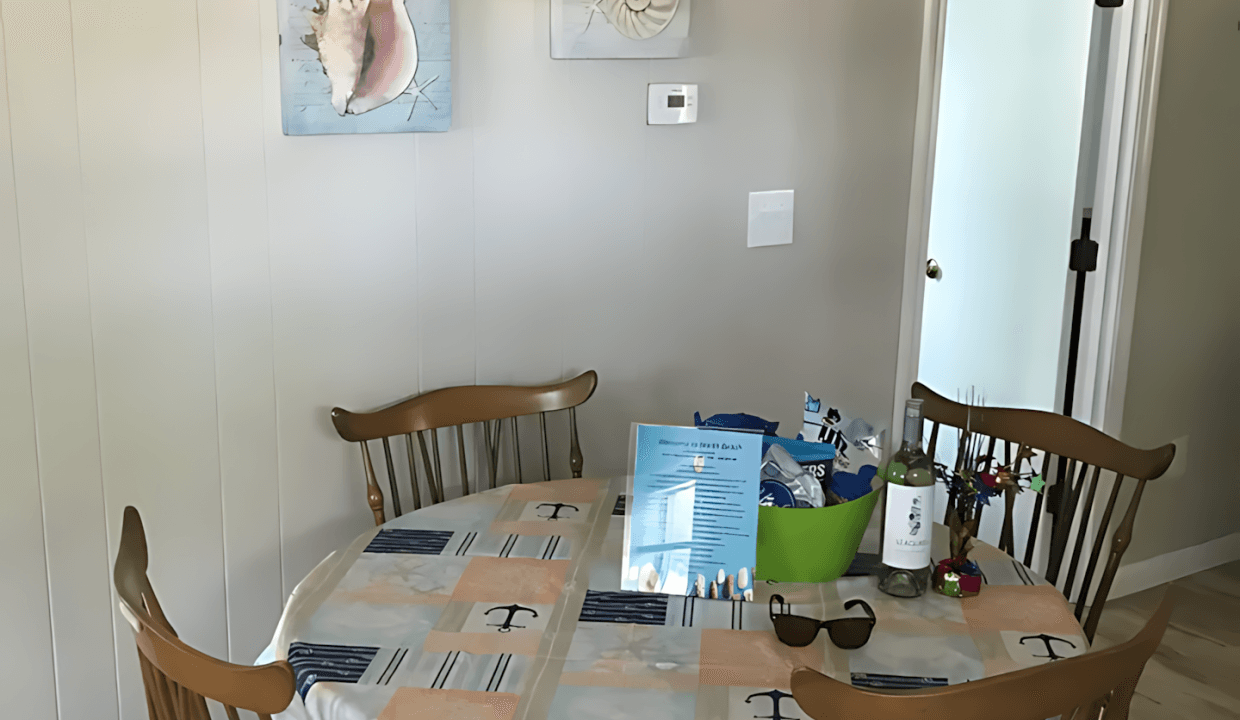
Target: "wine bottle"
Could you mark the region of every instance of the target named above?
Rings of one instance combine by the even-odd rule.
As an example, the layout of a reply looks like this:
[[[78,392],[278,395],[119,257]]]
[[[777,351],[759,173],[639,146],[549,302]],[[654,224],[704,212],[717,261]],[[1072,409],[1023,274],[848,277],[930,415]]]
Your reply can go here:
[[[910,399],[906,404],[903,439],[899,448],[880,469],[880,474],[887,482],[886,502],[882,519],[882,566],[879,573],[879,590],[898,597],[916,597],[926,593],[931,575],[931,539],[933,524],[934,483],[933,462],[922,450],[922,400]]]

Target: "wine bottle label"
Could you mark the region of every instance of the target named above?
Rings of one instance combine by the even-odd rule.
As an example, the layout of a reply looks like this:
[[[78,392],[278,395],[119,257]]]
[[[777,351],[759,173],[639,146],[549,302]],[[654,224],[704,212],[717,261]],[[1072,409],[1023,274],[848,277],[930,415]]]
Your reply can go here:
[[[882,562],[889,567],[914,570],[928,567],[931,563],[931,539],[933,519],[934,486],[918,487],[888,484],[885,516],[884,545],[882,551]]]

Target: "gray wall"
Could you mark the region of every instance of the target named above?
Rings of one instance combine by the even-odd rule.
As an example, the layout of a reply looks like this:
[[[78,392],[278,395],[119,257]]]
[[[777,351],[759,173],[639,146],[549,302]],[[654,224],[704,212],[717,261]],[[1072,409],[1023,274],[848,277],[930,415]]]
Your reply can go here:
[[[1170,6],[1157,115],[1123,427],[1123,440],[1147,448],[1187,436],[1188,442],[1171,473],[1148,487],[1134,540],[1124,560],[1130,563],[1240,532],[1240,499],[1234,467],[1240,433],[1237,406],[1240,398],[1240,198],[1240,3],[1235,0],[1175,0]]]
[[[249,661],[269,640],[284,597],[314,564],[369,524],[357,451],[334,436],[329,407],[369,408],[418,392],[460,383],[543,382],[597,368],[601,388],[581,413],[587,474],[608,475],[622,470],[629,421],[686,423],[694,412],[753,411],[797,427],[802,390],[813,390],[854,413],[883,422],[892,408],[922,7],[912,0],[701,0],[694,4],[695,57],[672,61],[550,61],[547,0],[462,0],[453,4],[456,118],[449,134],[292,138],[280,135],[276,0],[3,0],[0,5],[0,452],[5,461],[0,543],[13,554],[3,574],[21,593],[3,593],[0,647],[21,647],[0,661],[7,715],[72,720],[145,717],[135,651],[111,600],[109,576],[124,505],[139,506],[153,541],[153,578],[172,619],[190,642],[215,655]],[[746,192],[783,188],[797,190],[796,243],[788,248],[745,249]],[[703,114],[696,127],[646,127],[645,85],[652,81],[700,82]]]

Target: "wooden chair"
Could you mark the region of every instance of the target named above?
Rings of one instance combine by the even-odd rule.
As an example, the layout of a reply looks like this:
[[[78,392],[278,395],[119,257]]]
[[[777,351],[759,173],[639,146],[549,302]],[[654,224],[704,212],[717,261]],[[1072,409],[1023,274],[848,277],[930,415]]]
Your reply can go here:
[[[542,480],[551,480],[547,426],[547,412],[567,410],[570,424],[570,469],[574,478],[582,477],[583,459],[579,442],[575,409],[591,397],[597,385],[597,374],[591,370],[565,382],[535,387],[513,386],[462,386],[439,389],[374,412],[356,413],[337,408],[332,409],[332,421],[343,440],[360,444],[367,487],[367,500],[378,526],[385,521],[383,492],[377,480],[368,441],[382,440],[394,516],[402,514],[391,439],[403,434],[414,510],[423,507],[415,459],[414,437],[416,433],[431,505],[444,500],[443,476],[437,430],[455,425],[462,493],[470,493],[464,425],[482,424],[490,488],[496,487],[504,419],[509,420],[515,473],[518,482],[523,482],[518,421],[519,416],[538,415],[542,446]]]
[[[791,683],[792,695],[802,710],[814,720],[861,718],[868,720],[902,720],[909,718],[952,720],[1040,720],[1061,715],[1064,720],[1098,719],[1115,720],[1127,717],[1131,699],[1145,664],[1159,646],[1174,604],[1170,590],[1155,614],[1137,636],[1122,645],[976,681],[939,688],[910,691],[879,691],[854,687],[804,667],[793,672]]]
[[[148,559],[146,539],[140,515],[134,507],[126,507],[124,515],[120,547],[114,567],[114,580],[122,612],[134,627],[150,720],[210,720],[206,699],[221,703],[229,720],[239,720],[238,709],[251,711],[264,720],[288,707],[295,689],[295,674],[289,662],[281,661],[258,667],[230,664],[199,652],[181,641],[164,615],[146,574]]]
[[[984,441],[987,466],[999,462],[998,443],[1002,442],[1002,465],[1006,466],[1026,451],[1039,450],[1045,453],[1043,468],[1047,485],[1043,493],[1035,495],[1030,529],[1023,548],[1023,564],[1031,567],[1046,495],[1045,510],[1052,515],[1046,579],[1057,585],[1074,525],[1077,530],[1070,561],[1063,579],[1063,593],[1071,601],[1074,581],[1082,559],[1086,533],[1104,470],[1116,475],[1086,564],[1074,613],[1081,619],[1124,479],[1136,479],[1136,486],[1123,517],[1113,535],[1108,556],[1083,630],[1091,643],[1123,554],[1131,541],[1136,515],[1146,483],[1165,474],[1175,455],[1174,443],[1151,450],[1136,449],[1072,418],[1044,411],[971,406],[948,400],[918,382],[912,388],[912,396],[923,400],[924,417],[932,423],[927,455],[934,458],[941,425],[960,429],[959,448],[972,441]],[[1006,491],[999,547],[1016,558],[1014,523],[1015,490]],[[1058,468],[1051,458],[1059,457]],[[954,503],[955,497],[949,499],[949,509]]]

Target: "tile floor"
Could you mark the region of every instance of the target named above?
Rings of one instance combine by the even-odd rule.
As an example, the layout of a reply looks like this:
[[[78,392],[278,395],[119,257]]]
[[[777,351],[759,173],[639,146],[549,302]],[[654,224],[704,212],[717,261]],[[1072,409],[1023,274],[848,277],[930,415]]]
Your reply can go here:
[[[1144,671],[1131,707],[1131,719],[1210,720],[1217,718],[1240,719],[1240,560],[1193,575],[1176,582],[1182,593],[1161,646]],[[1106,647],[1130,639],[1142,626],[1162,597],[1163,590],[1158,588],[1108,602],[1097,633],[1095,648]]]

